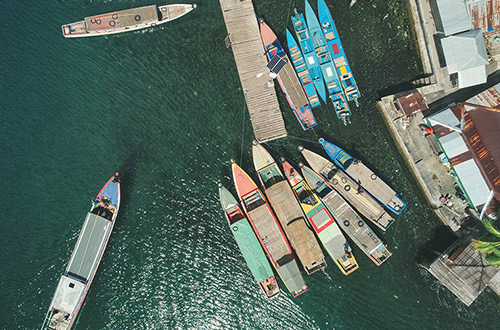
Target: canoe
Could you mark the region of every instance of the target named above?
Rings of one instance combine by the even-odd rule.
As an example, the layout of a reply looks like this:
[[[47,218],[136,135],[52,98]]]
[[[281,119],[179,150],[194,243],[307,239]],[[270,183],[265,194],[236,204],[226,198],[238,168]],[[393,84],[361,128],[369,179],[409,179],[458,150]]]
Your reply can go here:
[[[306,218],[289,184],[282,174],[278,166],[272,157],[264,147],[255,140],[252,147],[253,160],[254,166],[269,202],[275,212],[282,227],[304,268],[307,274],[311,274],[327,266],[324,256],[312,230],[308,227]]]
[[[261,36],[268,60],[271,61],[276,55],[284,60],[283,66],[277,74],[277,80],[287,100],[302,128],[305,130],[309,129],[317,125],[313,113],[301,84],[288,57],[284,51],[275,34],[262,18],[259,21]]]
[[[116,172],[102,188],[93,202],[91,209],[87,214],[69,262],[63,274],[60,279],[43,324],[42,329],[68,330],[72,327],[83,304],[85,298],[92,283],[113,229],[120,205],[120,180]]]
[[[318,14],[324,36],[329,47],[330,52],[344,91],[348,101],[354,100],[356,102],[360,95],[359,90],[353,75],[344,50],[335,24],[330,11],[324,0],[318,0]]]
[[[302,174],[309,185],[321,200],[325,204],[340,226],[366,255],[379,267],[384,262],[392,255],[385,245],[380,239],[363,220],[329,183],[320,175],[306,166],[301,166]]]
[[[302,51],[303,56],[305,59],[306,66],[313,82],[315,88],[320,97],[324,103],[327,103],[326,91],[322,75],[320,66],[314,48],[310,39],[309,33],[306,22],[303,16],[303,14],[299,14],[295,9],[295,14],[291,18],[294,27],[294,31],[298,39],[300,47]]]
[[[291,248],[270,207],[266,200],[253,180],[248,175],[245,171],[232,161],[232,172],[237,194],[244,209],[248,219],[271,263],[294,298],[308,290],[301,274]]]
[[[281,293],[275,277],[264,252],[253,230],[244,213],[231,193],[219,183],[219,196],[221,205],[232,233],[243,256],[252,274],[264,293],[267,299],[274,297]]]
[[[342,121],[345,124],[350,123],[350,117],[351,113],[348,105],[335,67],[333,63],[331,55],[318,20],[312,8],[307,0],[305,0],[305,12],[311,40],[321,67],[323,78],[327,87],[328,94],[336,112],[338,119]]]
[[[380,178],[363,163],[359,160],[354,158],[341,148],[320,137],[319,141],[330,158],[331,159],[354,180],[358,183],[382,204],[396,214],[400,214],[406,205],[391,187],[390,187]]]
[[[288,47],[291,59],[293,65],[307,97],[310,104],[311,108],[315,108],[320,106],[320,101],[315,89],[304,59],[301,51],[295,39],[292,35],[288,29],[286,29],[286,35]]]
[[[342,233],[334,218],[323,203],[299,173],[294,169],[290,163],[283,158],[280,159],[286,177],[294,192],[296,197],[308,219],[310,224],[322,243],[324,247],[344,275],[348,275],[359,268],[351,248]]]
[[[301,150],[302,154],[313,170],[322,175],[332,186],[335,190],[365,217],[384,231],[393,223],[394,219],[387,213],[382,205],[372,196],[368,193],[355,181],[348,175],[327,159],[309,150],[302,148]]]

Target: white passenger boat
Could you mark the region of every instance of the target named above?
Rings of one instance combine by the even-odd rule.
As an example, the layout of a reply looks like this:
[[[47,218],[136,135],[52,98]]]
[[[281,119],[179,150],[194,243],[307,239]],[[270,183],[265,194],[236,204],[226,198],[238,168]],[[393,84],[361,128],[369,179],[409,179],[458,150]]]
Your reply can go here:
[[[110,13],[86,17],[84,20],[68,24],[62,26],[62,32],[64,37],[82,37],[103,35],[107,35],[142,29],[166,23],[181,17],[193,10],[198,5],[194,4],[172,4],[160,6],[153,5],[111,12]]]
[[[120,204],[120,181],[117,172],[103,187],[93,202],[91,209],[86,218],[67,267],[60,279],[41,329],[48,330],[69,330],[74,323],[95,275],[113,228],[118,212]]]

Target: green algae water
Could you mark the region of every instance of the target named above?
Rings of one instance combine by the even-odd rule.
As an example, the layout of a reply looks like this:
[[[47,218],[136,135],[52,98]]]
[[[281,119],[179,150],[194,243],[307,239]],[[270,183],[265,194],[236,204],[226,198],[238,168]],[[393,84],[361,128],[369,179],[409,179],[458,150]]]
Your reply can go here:
[[[232,189],[229,159],[234,158],[256,179],[251,160],[252,131],[231,50],[224,47],[226,32],[218,0],[200,0],[197,9],[181,19],[153,29],[107,37],[63,39],[60,26],[91,15],[150,4],[140,0],[68,0],[29,2],[6,0],[0,13],[2,74],[1,78],[0,165],[1,190],[0,253],[0,329],[39,329],[60,276],[66,266],[92,199],[116,169],[122,174],[122,206],[110,242],[74,329],[496,329],[500,299],[489,289],[468,309],[422,268],[454,238],[432,214],[393,143],[375,106],[379,92],[420,76],[421,71],[406,1],[360,0],[349,10],[347,1],[328,1],[362,95],[360,108],[353,107],[352,125],[345,127],[338,122],[330,105],[314,110],[319,125],[309,132],[302,131],[280,91],[279,97],[290,137],[269,144],[271,151],[299,162],[298,144],[322,152],[317,140],[321,135],[361,159],[395,188],[409,205],[385,234],[378,232],[394,255],[379,268],[354,247],[360,269],[345,278],[330,260],[327,270],[305,277],[309,292],[295,299],[285,291],[276,299],[266,302],[248,270],[227,225],[217,199],[217,182],[221,182]],[[257,16],[263,16],[283,42],[294,6],[303,11],[303,1],[254,0]]]

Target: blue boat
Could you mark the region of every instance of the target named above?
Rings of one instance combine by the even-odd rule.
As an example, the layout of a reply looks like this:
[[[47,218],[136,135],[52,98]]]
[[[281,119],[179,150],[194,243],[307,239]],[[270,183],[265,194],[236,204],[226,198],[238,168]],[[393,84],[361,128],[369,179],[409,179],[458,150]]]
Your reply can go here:
[[[305,0],[306,16],[307,23],[309,27],[310,37],[311,40],[321,67],[323,78],[327,87],[329,96],[333,104],[338,118],[343,121],[344,124],[350,123],[350,115],[351,113],[344,94],[340,80],[337,74],[336,69],[333,63],[331,55],[318,20],[312,8],[307,0]]]
[[[319,141],[327,153],[330,158],[334,161],[336,165],[343,169],[349,176],[359,184],[383,205],[396,214],[400,214],[406,205],[396,194],[396,192],[383,181],[359,160],[355,159],[341,148],[321,138]]]
[[[320,102],[313,83],[306,65],[302,54],[300,49],[295,39],[292,35],[288,29],[286,31],[287,42],[289,51],[293,65],[297,74],[308,99],[311,107],[315,108],[319,106]]]
[[[332,57],[335,66],[343,88],[348,101],[354,100],[357,105],[357,100],[360,96],[360,94],[345,53],[335,24],[330,12],[324,0],[318,0],[318,14],[322,29],[324,35],[330,50]]]
[[[314,48],[310,39],[309,33],[306,22],[302,14],[297,13],[295,8],[295,15],[291,17],[296,35],[298,39],[305,61],[307,67],[315,88],[321,99],[326,103],[326,91],[321,72],[321,69]]]

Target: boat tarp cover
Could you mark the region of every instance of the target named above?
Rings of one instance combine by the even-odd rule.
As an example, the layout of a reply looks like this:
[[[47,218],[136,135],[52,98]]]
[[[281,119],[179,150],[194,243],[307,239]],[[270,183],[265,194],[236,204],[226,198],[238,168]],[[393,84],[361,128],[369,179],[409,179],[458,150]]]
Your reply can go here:
[[[67,272],[78,276],[88,280],[94,268],[101,252],[104,249],[108,232],[111,228],[112,222],[104,218],[92,213],[88,213],[72,257],[68,266]]]
[[[261,247],[260,243],[254,233],[247,219],[243,219],[230,226],[240,249],[253,275],[258,283],[259,283],[274,275],[273,274],[272,270]]]
[[[293,260],[278,268],[277,267],[277,271],[281,278],[290,292],[295,292],[301,291],[305,284],[305,283],[295,260]]]

